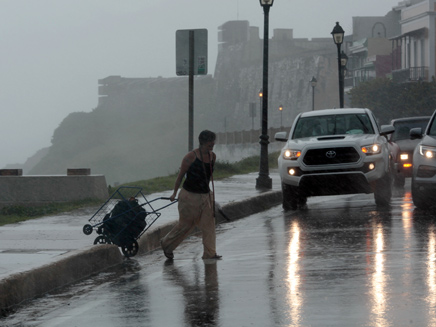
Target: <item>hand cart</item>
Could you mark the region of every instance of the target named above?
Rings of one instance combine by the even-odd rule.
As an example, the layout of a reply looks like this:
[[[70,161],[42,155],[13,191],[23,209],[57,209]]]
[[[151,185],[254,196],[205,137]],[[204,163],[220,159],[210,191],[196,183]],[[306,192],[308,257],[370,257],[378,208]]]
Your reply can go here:
[[[172,202],[157,209],[153,208],[152,203],[158,200],[171,200],[167,197],[161,197],[148,201],[140,187],[134,187],[122,186],[117,189],[89,220],[89,224],[84,225],[83,230],[84,234],[90,235],[95,229],[98,235],[94,241],[94,244],[114,244],[121,248],[122,253],[127,257],[135,256],[138,253],[139,247],[137,240],[144,234],[161,215],[159,211],[177,202],[177,200]]]

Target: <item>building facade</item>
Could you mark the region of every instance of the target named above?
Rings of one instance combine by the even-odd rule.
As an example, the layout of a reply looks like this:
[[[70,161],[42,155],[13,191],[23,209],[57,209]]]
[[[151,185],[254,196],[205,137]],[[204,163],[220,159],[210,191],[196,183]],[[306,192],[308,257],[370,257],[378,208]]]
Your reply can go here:
[[[349,58],[346,69],[344,83],[346,92],[364,82],[377,78],[387,77],[398,83],[421,81],[432,81],[436,75],[436,0],[408,0],[402,1],[383,17],[353,17],[353,29],[352,34],[346,38],[343,47]]]
[[[357,86],[361,83],[380,77],[385,77],[391,73],[392,69],[392,47],[390,39],[400,34],[400,18],[401,12],[399,8],[394,8],[384,16],[376,17],[353,17],[353,33],[347,40],[346,51],[349,58],[347,66],[347,70],[345,78],[345,89],[348,90],[353,87]]]
[[[392,38],[392,54],[394,66],[392,70],[392,77],[395,82],[421,81],[430,81],[435,77],[436,61],[435,55],[436,45],[436,35],[435,31],[436,21],[436,0],[414,0],[416,1],[401,2],[398,7],[401,12],[400,22],[401,34]]]

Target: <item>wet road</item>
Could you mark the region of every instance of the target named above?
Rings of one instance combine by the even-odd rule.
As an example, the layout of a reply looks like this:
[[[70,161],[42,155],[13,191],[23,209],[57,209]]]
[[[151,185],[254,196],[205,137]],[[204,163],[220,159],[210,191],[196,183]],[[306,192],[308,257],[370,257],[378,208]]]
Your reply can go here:
[[[419,211],[413,207],[409,183],[404,190],[397,190],[390,208],[377,209],[372,195],[358,195],[350,197],[326,197],[309,199],[307,211],[283,212],[280,207],[244,219],[219,226],[217,238],[218,250],[225,258],[217,262],[206,262],[201,259],[200,237],[193,237],[185,241],[175,252],[176,259],[172,262],[166,261],[161,251],[127,260],[124,265],[32,302],[8,317],[0,320],[0,326],[94,326],[226,326],[436,326],[436,213],[431,211]]]

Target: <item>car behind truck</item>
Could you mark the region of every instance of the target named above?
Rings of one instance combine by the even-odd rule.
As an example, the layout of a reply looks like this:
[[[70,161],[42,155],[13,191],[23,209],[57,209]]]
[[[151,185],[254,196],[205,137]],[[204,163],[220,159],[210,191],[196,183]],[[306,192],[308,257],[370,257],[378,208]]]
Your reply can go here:
[[[411,139],[419,140],[419,144],[415,147],[413,155],[412,190],[412,198],[415,206],[421,209],[427,209],[435,206],[436,182],[436,110],[431,117],[427,126],[423,129],[419,127],[410,129],[410,135]]]
[[[424,130],[430,120],[430,116],[423,116],[421,117],[410,117],[393,119],[391,123],[395,128],[395,132],[391,134],[390,141],[396,143],[398,146],[398,151],[396,151],[394,159],[395,164],[394,175],[394,185],[400,187],[404,187],[405,183],[405,178],[412,177],[413,157],[413,152],[420,140],[421,139],[410,139],[409,133],[412,128],[420,128]]]

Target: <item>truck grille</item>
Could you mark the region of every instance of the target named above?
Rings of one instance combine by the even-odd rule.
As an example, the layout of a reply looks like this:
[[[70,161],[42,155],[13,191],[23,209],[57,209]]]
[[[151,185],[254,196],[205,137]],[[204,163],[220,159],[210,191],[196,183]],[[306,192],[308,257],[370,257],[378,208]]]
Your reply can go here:
[[[333,164],[354,163],[360,160],[360,156],[356,149],[352,147],[335,147],[333,148],[328,148],[316,149],[308,150],[303,160],[306,165],[328,165]]]

